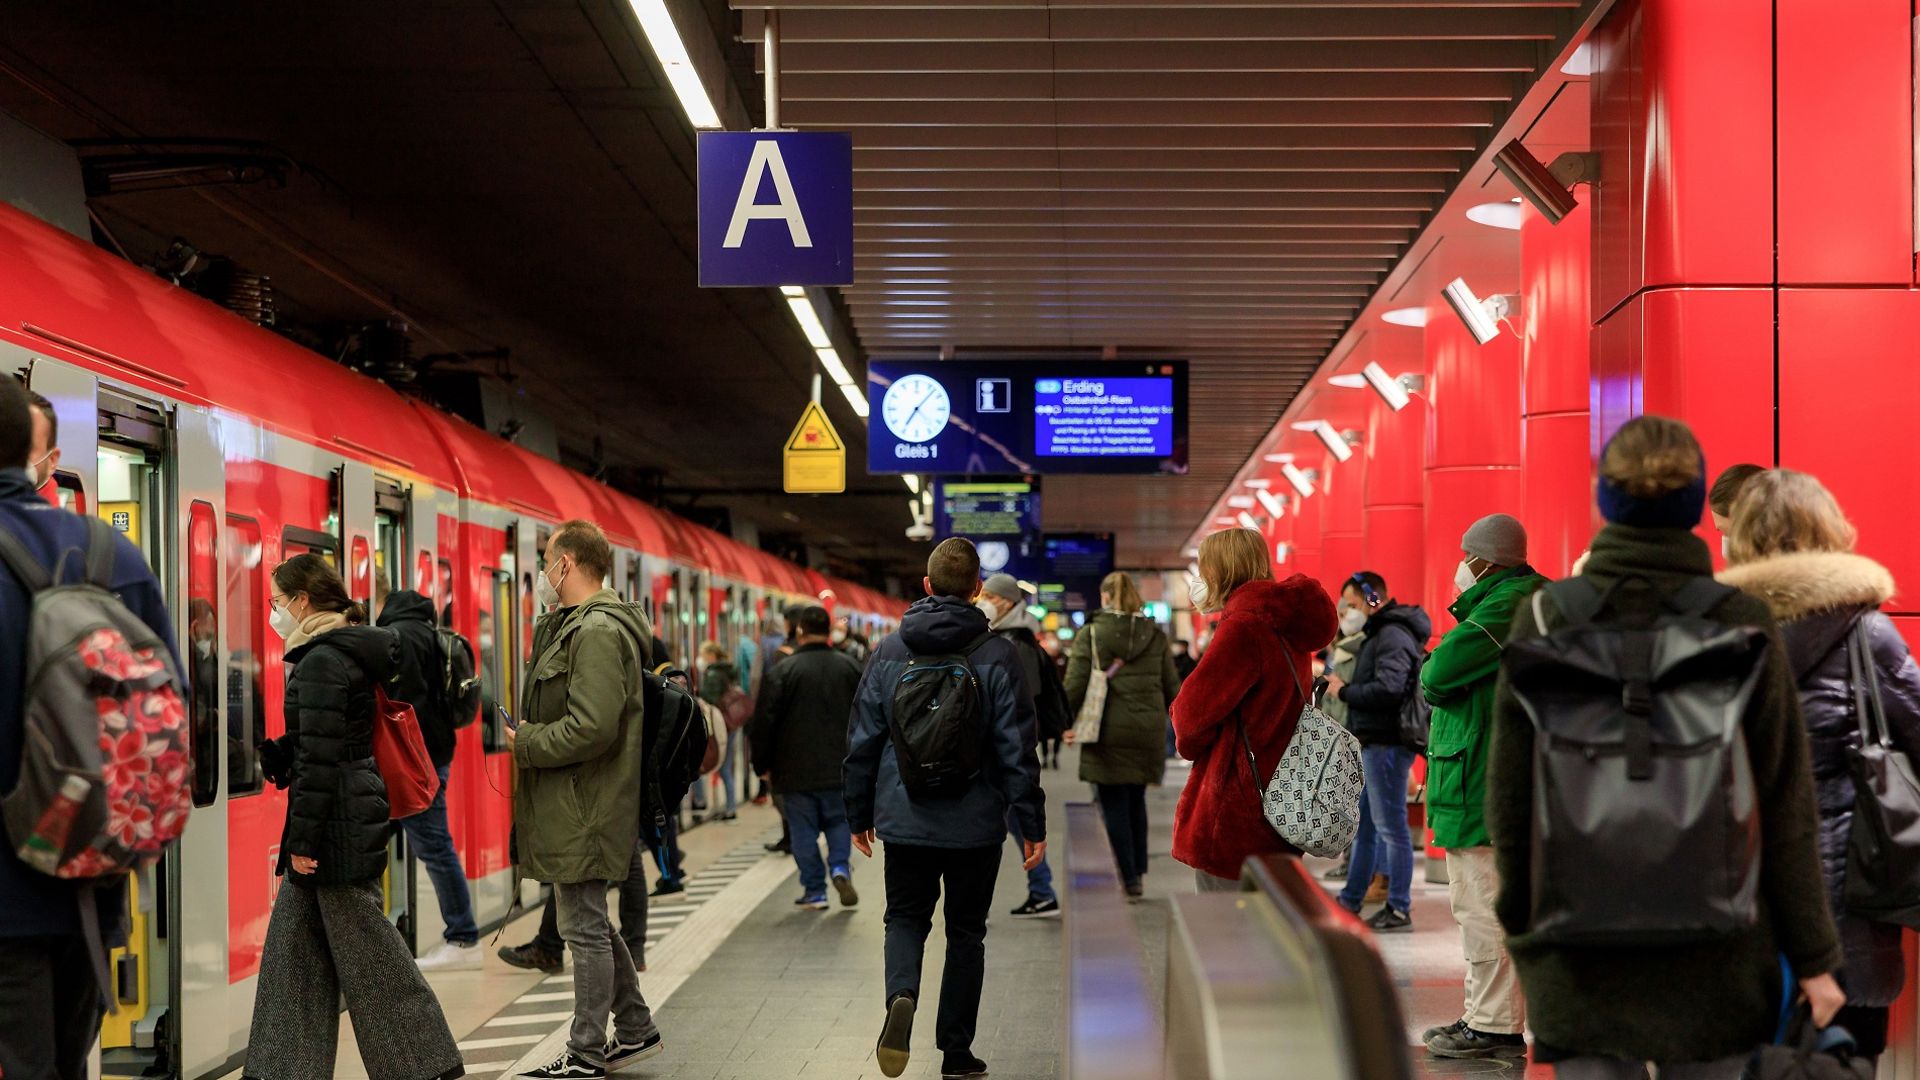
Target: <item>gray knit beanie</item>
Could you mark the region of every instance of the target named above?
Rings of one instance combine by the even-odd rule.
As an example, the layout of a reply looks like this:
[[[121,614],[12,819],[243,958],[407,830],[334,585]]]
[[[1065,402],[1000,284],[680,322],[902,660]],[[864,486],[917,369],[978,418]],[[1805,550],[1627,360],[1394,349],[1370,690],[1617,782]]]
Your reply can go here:
[[[1022,602],[1023,594],[1016,579],[1011,575],[1004,573],[996,573],[985,580],[983,587],[985,592],[1016,603]]]
[[[1502,567],[1516,567],[1527,561],[1527,543],[1525,529],[1519,520],[1507,514],[1493,514],[1478,520],[1465,531],[1461,544],[1464,553]]]

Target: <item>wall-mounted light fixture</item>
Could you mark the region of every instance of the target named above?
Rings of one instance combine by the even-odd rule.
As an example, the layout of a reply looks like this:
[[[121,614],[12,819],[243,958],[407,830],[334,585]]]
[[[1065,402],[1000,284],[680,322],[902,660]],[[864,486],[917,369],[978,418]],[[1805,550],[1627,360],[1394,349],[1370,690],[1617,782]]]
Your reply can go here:
[[[1281,465],[1283,475],[1301,498],[1311,497],[1315,491],[1315,482],[1318,478],[1317,471],[1300,469],[1291,463]]]
[[[1483,300],[1476,296],[1463,278],[1455,278],[1442,291],[1449,306],[1479,344],[1484,345],[1500,334],[1499,322],[1513,313],[1516,308],[1513,298],[1501,295],[1490,296]]]
[[[1552,223],[1558,224],[1580,204],[1571,189],[1575,184],[1596,182],[1599,178],[1599,157],[1593,152],[1569,152],[1558,155],[1550,165],[1543,164],[1517,138],[1504,145],[1492,158],[1496,169],[1512,183],[1521,196]]]
[[[1243,511],[1236,515],[1236,519],[1241,526],[1247,529],[1257,531],[1261,528],[1257,519],[1253,517],[1250,513]]]
[[[1405,408],[1410,401],[1410,392],[1424,389],[1424,376],[1416,374],[1403,374],[1397,377],[1392,376],[1379,363],[1369,363],[1361,374],[1363,379],[1393,411],[1398,412]]]
[[[1264,488],[1254,492],[1261,506],[1268,512],[1270,517],[1276,520],[1284,516],[1285,505],[1283,501],[1269,490]]]
[[[1319,438],[1338,462],[1349,461],[1353,455],[1352,443],[1358,440],[1357,433],[1350,439],[1346,433],[1337,430],[1328,422],[1324,420],[1297,422],[1291,425],[1294,430],[1312,432]]]

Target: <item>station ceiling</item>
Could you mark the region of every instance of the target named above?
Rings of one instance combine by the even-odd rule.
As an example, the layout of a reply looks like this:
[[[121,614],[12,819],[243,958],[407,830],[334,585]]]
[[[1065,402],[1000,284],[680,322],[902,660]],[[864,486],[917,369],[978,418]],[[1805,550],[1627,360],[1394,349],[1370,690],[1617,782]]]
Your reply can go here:
[[[758,104],[754,64],[765,11],[780,10],[782,123],[807,130],[851,130],[856,150],[856,283],[841,293],[865,357],[1070,355],[1191,358],[1191,471],[1185,478],[1049,478],[1047,528],[1118,531],[1124,565],[1185,565],[1179,548],[1596,0],[1275,0],[1214,4],[1111,0],[731,0],[704,0],[713,35],[731,44],[737,95]],[[771,290],[699,290],[694,283],[694,140],[623,0],[131,6],[82,0],[12,7],[0,46],[0,108],[60,137],[260,139],[307,168],[284,188],[219,187],[108,196],[94,207],[115,229],[159,239],[178,234],[269,274],[290,305],[311,316],[352,321],[400,312],[423,339],[416,351],[513,351],[517,392],[552,417],[576,460],[599,438],[611,464],[663,470],[671,486],[727,490],[736,514],[768,530],[801,530],[835,553],[903,572],[917,561],[898,480],[862,476],[863,435],[842,402],[827,406],[851,444],[858,501],[761,497],[779,484],[778,449],[802,403],[813,356]]]

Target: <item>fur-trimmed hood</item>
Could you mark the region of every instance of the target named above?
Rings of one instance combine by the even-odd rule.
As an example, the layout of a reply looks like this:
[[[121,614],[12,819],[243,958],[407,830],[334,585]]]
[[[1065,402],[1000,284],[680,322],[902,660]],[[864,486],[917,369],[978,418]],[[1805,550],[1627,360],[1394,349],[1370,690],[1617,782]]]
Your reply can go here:
[[[1895,594],[1895,583],[1889,571],[1871,559],[1852,553],[1790,553],[1728,568],[1716,576],[1719,581],[1742,590],[1766,602],[1777,621],[1787,622],[1819,612],[1881,606]]]

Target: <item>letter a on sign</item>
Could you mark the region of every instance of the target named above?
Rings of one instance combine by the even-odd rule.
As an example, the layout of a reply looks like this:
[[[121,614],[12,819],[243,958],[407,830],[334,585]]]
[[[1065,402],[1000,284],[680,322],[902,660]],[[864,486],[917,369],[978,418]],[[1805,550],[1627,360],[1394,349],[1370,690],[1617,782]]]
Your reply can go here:
[[[844,285],[853,281],[852,172],[851,136],[845,133],[765,131],[757,132],[702,132],[699,136],[699,277],[701,286]]]

